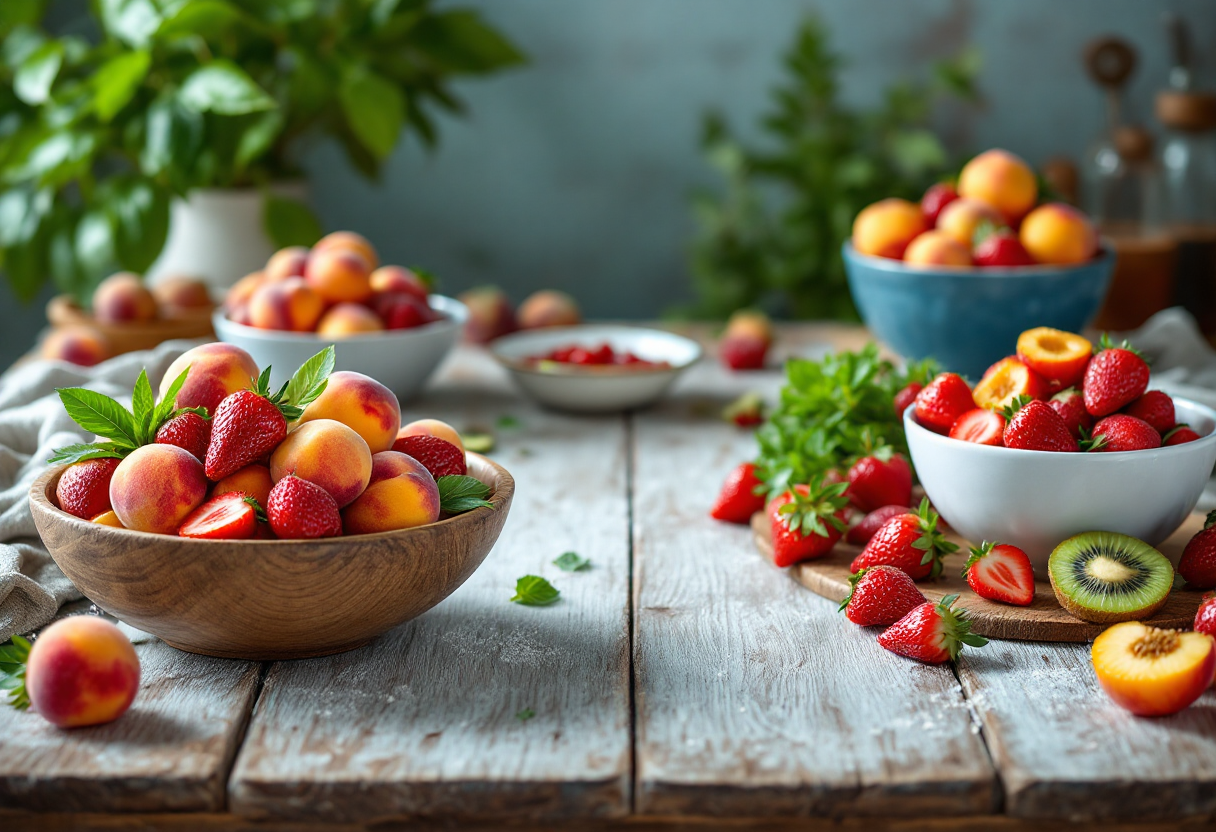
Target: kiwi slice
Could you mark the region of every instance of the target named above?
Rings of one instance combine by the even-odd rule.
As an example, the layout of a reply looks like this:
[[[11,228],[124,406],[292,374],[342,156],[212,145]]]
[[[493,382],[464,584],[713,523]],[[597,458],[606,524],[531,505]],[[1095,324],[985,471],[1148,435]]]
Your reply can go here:
[[[1075,617],[1092,623],[1111,623],[1148,618],[1165,604],[1173,584],[1173,567],[1166,557],[1143,541],[1126,535],[1110,532],[1087,532],[1065,540],[1054,549],[1048,561],[1049,578],[1059,603]]]

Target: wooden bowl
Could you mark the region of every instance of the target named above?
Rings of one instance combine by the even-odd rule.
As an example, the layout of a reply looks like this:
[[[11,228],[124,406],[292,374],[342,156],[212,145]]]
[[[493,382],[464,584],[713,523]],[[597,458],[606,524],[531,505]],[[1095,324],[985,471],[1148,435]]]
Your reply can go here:
[[[59,295],[50,300],[47,307],[47,317],[52,326],[57,328],[78,325],[87,325],[99,330],[106,338],[114,355],[140,350],[151,349],[165,341],[175,339],[215,338],[211,320],[212,308],[192,310],[179,310],[176,315],[143,322],[106,323],[97,321],[93,316],[83,309],[68,295]]]
[[[500,534],[513,498],[514,480],[505,469],[481,456],[469,453],[469,473],[491,486],[493,509],[482,508],[425,526],[384,533],[304,541],[283,540],[205,541],[121,529],[81,520],[57,508],[51,499],[64,466],[47,471],[31,487],[30,502],[36,526],[53,559],[80,590],[103,610],[185,651],[221,657],[266,660],[313,657],[351,650],[436,605],[462,584],[484,560]]]

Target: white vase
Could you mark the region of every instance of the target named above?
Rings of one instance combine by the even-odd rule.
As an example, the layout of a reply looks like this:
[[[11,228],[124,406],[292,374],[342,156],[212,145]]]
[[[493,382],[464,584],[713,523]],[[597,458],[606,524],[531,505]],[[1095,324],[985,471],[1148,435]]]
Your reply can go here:
[[[171,206],[169,233],[162,253],[146,274],[149,283],[154,284],[168,276],[185,275],[201,278],[210,285],[217,296],[246,274],[261,269],[275,249],[263,228],[264,192],[258,188],[243,189],[197,189],[190,192],[187,199],[175,199]],[[276,195],[303,200],[307,198],[307,185],[303,181],[273,184],[268,190]]]

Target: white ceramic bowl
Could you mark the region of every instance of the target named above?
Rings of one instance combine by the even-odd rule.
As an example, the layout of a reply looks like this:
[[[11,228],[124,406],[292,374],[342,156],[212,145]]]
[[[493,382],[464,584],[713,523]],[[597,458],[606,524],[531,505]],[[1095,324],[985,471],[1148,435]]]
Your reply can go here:
[[[986,539],[1016,545],[1026,551],[1040,576],[1045,575],[1047,559],[1056,545],[1071,536],[1088,531],[1111,531],[1130,535],[1155,546],[1170,536],[1194,509],[1216,465],[1216,411],[1197,403],[1175,398],[1177,421],[1189,424],[1202,438],[1189,443],[1152,450],[1116,453],[1054,453],[986,446],[952,439],[930,431],[916,423],[911,406],[905,413],[904,422],[912,461],[926,493],[943,518],[966,539],[976,543]]]
[[[467,308],[457,300],[442,295],[430,295],[429,302],[432,308],[444,316],[440,320],[414,328],[363,334],[334,339],[323,338],[313,333],[299,333],[260,329],[236,323],[225,317],[223,310],[217,310],[213,316],[214,327],[219,340],[237,345],[249,352],[259,367],[272,366],[271,387],[275,389],[284,383],[303,362],[330,344],[335,346],[335,369],[359,372],[383,382],[403,401],[419,393],[432,373],[459,340],[468,316]]]
[[[546,328],[515,333],[495,340],[490,345],[491,353],[509,372],[519,388],[542,405],[561,410],[589,413],[623,411],[647,406],[659,400],[679,375],[701,358],[702,350],[697,341],[661,330],[607,324]],[[637,369],[608,367],[590,369],[573,365],[551,364],[542,370],[527,365],[526,359],[566,346],[596,347],[608,343],[616,351],[629,351],[647,361],[666,361],[669,367]]]

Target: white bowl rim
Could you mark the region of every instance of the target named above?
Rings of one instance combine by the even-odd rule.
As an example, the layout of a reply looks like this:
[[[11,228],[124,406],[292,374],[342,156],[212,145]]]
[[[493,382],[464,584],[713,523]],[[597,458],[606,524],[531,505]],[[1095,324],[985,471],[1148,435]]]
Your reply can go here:
[[[996,266],[988,267],[909,264],[905,261],[859,253],[853,246],[851,240],[846,240],[843,246],[847,259],[852,257],[875,269],[889,273],[931,275],[936,273],[952,277],[1001,278],[1064,276],[1079,269],[1114,260],[1113,246],[1104,238],[1100,242],[1098,254],[1086,262],[1066,265],[1052,264],[1038,264],[1027,266]]]
[[[531,374],[548,378],[561,377],[576,377],[582,379],[634,377],[648,375],[679,373],[696,364],[703,356],[704,350],[697,341],[670,331],[652,328],[610,323],[597,324],[593,323],[559,327],[549,327],[520,331],[502,336],[491,342],[488,347],[495,360],[511,372]],[[557,341],[578,335],[584,335],[597,331],[625,337],[658,336],[683,345],[690,350],[691,358],[679,363],[671,363],[667,366],[632,368],[625,366],[600,365],[591,370],[574,365],[565,365],[556,361],[554,367],[541,371],[521,363],[521,359],[505,356],[499,351],[502,345],[509,345],[538,336],[553,336],[552,340]]]
[[[442,313],[444,317],[422,325],[404,329],[386,330],[327,338],[323,338],[314,332],[298,332],[257,328],[236,322],[227,317],[227,310],[221,305],[212,312],[212,321],[218,332],[221,327],[230,328],[242,337],[262,341],[327,344],[360,343],[375,343],[387,338],[405,338],[463,326],[468,316],[467,307],[457,299],[442,295],[434,294],[428,296],[428,303],[437,311]]]
[[[942,441],[951,443],[950,447],[961,445],[971,446],[974,453],[1001,455],[1008,459],[1010,455],[1039,458],[1046,456],[1069,459],[1082,458],[1096,459],[1125,457],[1146,454],[1146,450],[1114,452],[1088,453],[1051,452],[986,445],[954,439],[926,428],[915,421],[914,404],[906,409],[903,417],[905,432],[920,431],[931,441]],[[1171,397],[1175,403],[1197,411],[1213,423],[1213,430],[1194,441],[1172,446],[1161,446],[1150,450],[1167,455],[1167,459],[1189,451],[1193,452],[1198,448],[1216,443],[1216,410],[1204,404],[1180,397]]]

